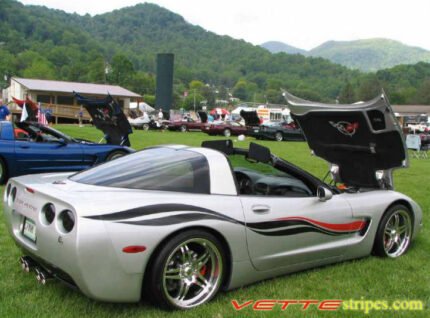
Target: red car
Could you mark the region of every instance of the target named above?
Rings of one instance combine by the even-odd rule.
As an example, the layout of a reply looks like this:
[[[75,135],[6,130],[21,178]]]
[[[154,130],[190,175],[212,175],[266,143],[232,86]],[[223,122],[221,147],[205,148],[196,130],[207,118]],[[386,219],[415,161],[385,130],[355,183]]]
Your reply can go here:
[[[204,127],[207,121],[207,114],[204,112],[198,112],[200,119],[201,120],[195,120],[189,117],[181,120],[171,121],[168,124],[168,129],[171,130],[184,132],[188,131],[197,130],[203,130]]]
[[[204,132],[210,135],[224,135],[225,137],[229,137],[232,135],[237,135],[246,134],[247,130],[246,126],[234,121],[228,121],[224,122],[221,122],[209,123],[204,126],[203,132]]]

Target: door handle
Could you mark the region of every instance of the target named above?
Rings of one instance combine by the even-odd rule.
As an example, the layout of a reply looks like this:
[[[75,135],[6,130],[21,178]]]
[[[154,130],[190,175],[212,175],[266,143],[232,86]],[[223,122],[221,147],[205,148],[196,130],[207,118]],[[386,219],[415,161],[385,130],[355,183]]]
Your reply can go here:
[[[256,213],[269,213],[270,211],[270,207],[266,205],[253,205],[252,207],[252,211]]]
[[[30,147],[27,145],[20,145],[20,148],[24,149],[28,149]]]

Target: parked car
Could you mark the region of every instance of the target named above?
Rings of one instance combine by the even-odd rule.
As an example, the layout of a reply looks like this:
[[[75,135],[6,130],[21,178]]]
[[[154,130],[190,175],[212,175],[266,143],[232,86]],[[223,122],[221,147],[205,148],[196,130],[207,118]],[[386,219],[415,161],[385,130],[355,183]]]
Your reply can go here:
[[[19,122],[14,125],[8,121],[2,121],[0,124],[0,182],[3,183],[9,178],[26,174],[48,172],[73,171],[77,171],[85,169],[96,164],[114,159],[135,151],[130,148],[123,146],[104,144],[99,144],[85,140],[74,138],[66,135],[59,131],[47,126],[38,123],[28,122]]]
[[[142,129],[146,131],[150,129],[159,129],[164,130],[162,129],[167,129],[170,122],[165,120],[161,121],[161,123],[153,118],[148,116],[142,116],[134,118],[129,118],[128,120],[131,126],[135,128],[136,129]]]
[[[207,121],[208,117],[206,112],[198,112],[200,119],[201,120],[194,120],[193,118],[189,117],[184,118],[180,120],[176,120],[168,122],[168,129],[170,130],[183,132],[196,130],[199,131],[203,130],[204,127]]]
[[[143,294],[165,308],[188,309],[208,302],[220,289],[229,290],[283,274],[375,254],[383,257],[398,258],[406,252],[422,226],[422,210],[411,198],[393,190],[392,169],[402,166],[407,159],[403,137],[385,97],[360,105],[324,105],[293,99],[292,110],[315,154],[329,161],[334,183],[328,184],[296,166],[272,154],[268,148],[251,142],[249,149],[233,148],[233,141],[206,141],[203,148],[176,145],[152,147],[76,174],[46,174],[13,178],[7,184],[4,196],[4,215],[9,232],[23,253],[21,264],[25,271],[35,270],[37,279],[43,283],[52,276],[78,287],[88,297],[107,302],[138,302]],[[347,185],[339,189],[334,182],[342,182]]]
[[[247,134],[256,138],[257,139],[266,139],[280,141],[301,141],[305,140],[302,130],[293,122],[289,123],[283,122],[275,123],[269,125],[267,124],[261,125],[258,127],[250,127]]]
[[[204,127],[203,132],[204,132],[210,135],[224,135],[225,137],[229,137],[232,135],[237,135],[246,134],[247,132],[247,127],[242,124],[238,122],[232,121],[222,121],[218,122],[215,122],[206,124]]]

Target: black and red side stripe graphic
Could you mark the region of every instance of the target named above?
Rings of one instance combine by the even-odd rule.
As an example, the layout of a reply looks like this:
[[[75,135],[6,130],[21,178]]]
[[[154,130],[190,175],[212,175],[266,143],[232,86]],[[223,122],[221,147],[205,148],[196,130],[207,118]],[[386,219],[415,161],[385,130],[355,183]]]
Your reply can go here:
[[[243,222],[211,210],[195,206],[180,204],[157,204],[124,211],[94,216],[87,216],[86,218],[109,221],[126,224],[144,226],[165,226],[203,220],[220,220],[245,226],[250,230],[256,233],[267,236],[282,236],[293,235],[310,232],[315,232],[330,235],[338,235],[349,234],[359,232],[366,228],[370,221],[364,219],[346,223],[328,223],[304,217],[285,217],[263,222]],[[147,216],[150,215],[155,217],[148,219],[135,220],[135,218]],[[166,216],[167,213],[171,214]]]

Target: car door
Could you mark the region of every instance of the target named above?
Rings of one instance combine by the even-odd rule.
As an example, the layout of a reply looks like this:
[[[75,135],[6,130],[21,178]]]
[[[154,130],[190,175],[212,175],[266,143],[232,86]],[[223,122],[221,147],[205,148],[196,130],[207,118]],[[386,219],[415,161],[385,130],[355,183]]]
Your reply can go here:
[[[15,143],[15,152],[17,164],[27,173],[51,172],[68,171],[77,171],[83,169],[83,152],[81,146],[77,143],[55,142],[57,141],[47,142],[41,142],[18,140]]]
[[[262,271],[304,263],[313,262],[324,259],[341,257],[349,242],[363,226],[361,220],[354,220],[351,209],[347,201],[340,195],[335,195],[328,201],[322,202],[316,197],[290,197],[242,195],[241,200],[245,215],[249,254],[253,264],[257,269]]]

